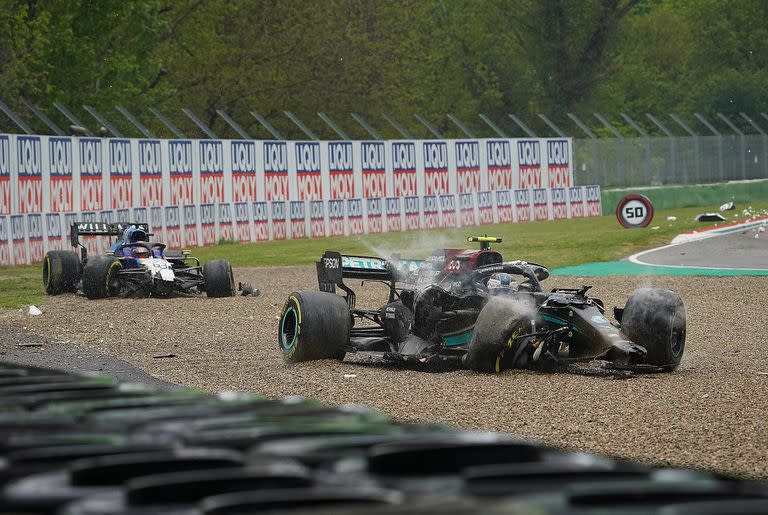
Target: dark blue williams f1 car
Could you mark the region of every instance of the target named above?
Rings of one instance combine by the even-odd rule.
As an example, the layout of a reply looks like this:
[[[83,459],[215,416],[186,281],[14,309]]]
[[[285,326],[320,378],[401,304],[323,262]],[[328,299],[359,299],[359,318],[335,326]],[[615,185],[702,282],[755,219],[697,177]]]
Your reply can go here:
[[[587,297],[588,285],[575,289],[557,288],[545,293],[540,283],[550,275],[546,267],[522,261],[503,261],[500,252],[490,249],[490,243],[502,241],[498,238],[472,237],[467,240],[481,243],[481,249],[442,249],[425,260],[353,256],[327,251],[316,264],[320,291],[295,291],[288,297],[279,320],[279,346],[287,363],[321,359],[343,359],[346,353],[365,353],[398,362],[452,362],[476,371],[496,372],[517,367],[547,371],[610,371],[607,375],[673,371],[678,367],[684,350],[686,330],[686,311],[680,296],[668,290],[645,288],[634,291],[623,308],[614,308],[615,323],[607,320],[602,300]],[[351,279],[386,283],[389,289],[388,301],[376,309],[357,308],[355,293],[344,281]]]
[[[175,293],[193,293],[204,292],[210,297],[234,296],[234,280],[230,263],[225,260],[210,260],[203,265],[187,251],[168,251],[165,244],[151,241],[148,224],[126,222],[116,223],[94,222],[76,222],[71,225],[71,243],[73,248],[80,249],[80,255],[74,251],[48,251],[43,261],[42,276],[45,292],[50,295],[81,290],[90,300],[115,296],[168,296]],[[103,255],[89,256],[85,247],[79,240],[83,237],[104,236],[116,238]]]

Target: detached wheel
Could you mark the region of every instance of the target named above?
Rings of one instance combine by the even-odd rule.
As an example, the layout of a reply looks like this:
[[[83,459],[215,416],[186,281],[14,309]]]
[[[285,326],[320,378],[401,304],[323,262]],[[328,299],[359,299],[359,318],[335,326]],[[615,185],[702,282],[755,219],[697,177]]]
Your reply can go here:
[[[205,263],[203,267],[203,272],[204,288],[208,297],[229,297],[234,295],[235,289],[233,274],[231,264],[226,260],[213,260]]]
[[[342,297],[331,293],[315,291],[299,291],[291,294],[286,302],[280,318],[278,330],[279,343],[285,362],[292,363],[324,359],[343,359],[349,341],[351,325],[351,318],[348,305]]]
[[[686,331],[686,311],[682,300],[679,295],[669,290],[646,288],[642,288],[635,291],[626,303],[621,319],[621,329],[630,340],[646,348],[647,352],[646,362],[651,365],[662,367],[663,371],[673,371],[678,367],[684,351]]]
[[[479,313],[467,353],[463,359],[464,365],[470,369],[483,372],[499,372],[510,366],[514,366],[514,355],[516,348],[514,341],[524,330],[530,319],[530,311],[522,301],[494,297],[489,300]]]
[[[89,258],[86,265],[83,270],[82,283],[83,281],[83,291],[88,299],[97,299],[106,298],[117,294],[120,290],[120,284],[118,274],[123,268],[122,263],[116,258],[109,256],[98,256]]]
[[[42,277],[45,293],[51,295],[57,295],[61,293],[73,293],[77,291],[77,287],[82,274],[82,266],[76,253],[72,251],[48,251],[44,257],[42,271]]]

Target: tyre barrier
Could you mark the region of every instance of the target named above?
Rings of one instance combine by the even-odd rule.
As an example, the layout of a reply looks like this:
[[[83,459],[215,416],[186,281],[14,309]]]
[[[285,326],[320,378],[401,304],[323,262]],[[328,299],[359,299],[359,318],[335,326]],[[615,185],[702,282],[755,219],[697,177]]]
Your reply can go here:
[[[189,515],[269,512],[312,513],[516,513],[709,513],[768,513],[768,483],[730,478],[703,471],[661,468],[601,456],[546,447],[505,434],[459,430],[439,424],[410,424],[395,422],[379,412],[357,405],[327,406],[299,396],[270,399],[251,394],[226,392],[214,395],[192,389],[159,390],[143,385],[122,383],[105,376],[82,375],[0,363],[0,513],[57,513],[69,515],[174,513]]]

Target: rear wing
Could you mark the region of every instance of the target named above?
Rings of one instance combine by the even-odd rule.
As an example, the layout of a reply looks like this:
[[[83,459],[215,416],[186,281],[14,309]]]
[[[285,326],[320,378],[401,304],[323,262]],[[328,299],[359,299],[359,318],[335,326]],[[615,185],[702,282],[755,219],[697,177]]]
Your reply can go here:
[[[390,283],[390,289],[394,290],[395,283],[404,281],[410,273],[418,269],[424,261],[420,260],[400,259],[398,255],[388,259],[370,256],[361,256],[343,255],[335,251],[326,251],[316,264],[319,289],[326,292],[335,293],[337,286],[349,294],[353,293],[344,283],[344,278],[367,280],[376,280]]]

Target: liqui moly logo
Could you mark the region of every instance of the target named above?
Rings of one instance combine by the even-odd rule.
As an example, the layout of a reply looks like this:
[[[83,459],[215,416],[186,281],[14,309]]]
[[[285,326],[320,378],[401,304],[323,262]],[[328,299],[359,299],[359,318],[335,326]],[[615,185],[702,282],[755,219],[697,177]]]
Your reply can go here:
[[[268,223],[269,219],[269,207],[267,202],[252,202],[252,210],[254,222],[259,223]],[[247,219],[247,212],[244,218]],[[282,218],[284,220],[284,214]],[[240,220],[240,218],[237,219]]]
[[[140,188],[141,206],[159,206],[163,204],[162,165],[161,154],[161,145],[159,140],[141,140],[138,142],[139,148],[139,168]]]
[[[427,195],[435,195],[447,193],[449,189],[448,168],[448,159],[447,144],[444,142],[423,142],[424,167],[425,179],[425,190]]]
[[[197,221],[197,206],[193,205],[185,205],[183,208],[183,216],[184,228],[183,235],[184,245],[189,246],[198,246]]]
[[[224,179],[223,175],[224,171],[223,146],[222,141],[199,141],[200,175],[200,180],[201,202],[208,203],[224,202],[225,195],[224,186]]]
[[[286,238],[286,201],[273,201],[270,203],[272,216],[272,233],[271,238],[275,240],[282,240]]]
[[[381,233],[383,228],[382,224],[383,204],[383,199],[379,198],[366,198],[367,219],[368,233]]]
[[[8,246],[8,237],[9,233],[8,228],[8,216],[0,216],[0,266],[8,266],[12,264]]]
[[[566,188],[552,188],[550,191],[552,200],[553,218],[557,220],[560,219],[566,219],[568,216],[567,207]]]
[[[165,207],[165,221],[166,237],[168,246],[172,248],[179,248],[182,244],[181,240],[179,207],[175,206]]]
[[[10,217],[11,233],[12,244],[11,246],[13,264],[23,264],[27,263],[27,256],[25,240],[25,232],[24,215],[15,215]]]
[[[404,197],[404,209],[406,220],[406,229],[418,229],[420,224],[419,223],[420,212],[419,205],[419,197],[413,196]]]
[[[383,142],[361,142],[363,185],[363,196],[367,198],[378,198],[386,196],[385,153],[385,147]]]
[[[103,208],[103,174],[102,143],[100,139],[96,138],[82,138],[79,140],[80,160],[80,182],[81,210],[98,210]]]
[[[27,231],[29,246],[29,260],[32,262],[37,262],[42,261],[44,254],[43,231],[43,218],[41,214],[27,214]]]
[[[117,140],[109,140],[109,164],[110,186],[110,205],[113,209],[130,207],[133,203],[133,194],[131,152],[130,140],[115,139]]]
[[[354,197],[353,156],[353,146],[351,142],[329,142],[328,145],[330,180],[330,194],[332,199],[344,199]]]
[[[478,192],[477,197],[479,220],[479,224],[490,224],[494,223],[493,193],[489,191]]]
[[[0,135],[0,214],[9,214],[11,211],[11,207],[10,158],[10,141],[8,135]],[[9,260],[4,261],[0,260],[1,264],[10,264]],[[3,240],[0,240],[0,244],[2,244]]]
[[[568,139],[548,140],[547,143],[548,188],[552,188],[567,187],[571,186],[570,175],[570,160]]]
[[[328,202],[329,232],[329,236],[339,236],[344,234],[344,202],[341,200],[332,200]]]
[[[415,144],[411,142],[394,142],[392,145],[392,156],[394,195],[399,197],[413,195],[417,195]]]
[[[347,218],[349,226],[349,233],[353,235],[364,234],[362,200],[360,199],[347,199],[346,204]]]
[[[265,241],[269,239],[269,204],[266,202],[252,202],[252,210],[254,222],[254,237],[255,241]],[[238,227],[244,227],[247,222],[247,213],[245,213],[245,222],[241,221],[238,214]],[[239,237],[240,241],[248,241],[244,239],[245,235]],[[238,230],[246,234],[242,228]],[[246,236],[250,239],[250,233]],[[237,212],[237,204],[236,206],[236,214]]]
[[[517,220],[520,222],[527,222],[531,220],[531,191],[527,189],[516,189],[514,192],[514,200],[517,216]]]
[[[399,197],[387,197],[386,200],[386,214],[389,216],[398,216],[402,213],[402,209],[401,200]]]
[[[52,137],[48,139],[49,159],[50,181],[50,203],[52,212],[57,212],[72,211],[74,206],[73,193],[73,182],[72,143],[70,138],[64,138]]]
[[[117,220],[126,220],[130,219],[130,210],[127,208],[122,208],[115,210],[115,215]]]
[[[40,138],[36,136],[17,136],[17,156],[18,174],[17,189],[19,213],[33,213],[42,212],[42,182],[41,145]]]
[[[309,201],[310,217],[310,233],[311,237],[324,237],[326,232],[325,223],[325,201],[320,200]],[[343,220],[342,218],[341,229],[341,233],[336,234],[343,234]],[[341,201],[330,201],[329,204],[330,207],[330,202],[343,202]],[[331,227],[333,224],[333,220],[331,220]]]
[[[219,226],[219,238],[229,241],[234,240],[232,221],[233,223],[231,205],[227,203],[218,204]]]
[[[488,182],[490,190],[511,190],[513,186],[512,159],[510,144],[508,140],[491,140],[486,142],[488,174]]]
[[[461,193],[479,191],[480,187],[480,166],[479,143],[476,141],[456,141],[455,146],[458,192]]]
[[[291,228],[291,238],[302,238],[306,237],[306,228],[305,201],[290,201],[289,210],[290,208]]]
[[[256,156],[255,143],[251,141],[231,141],[230,146],[232,173],[232,196],[234,202],[247,202],[257,199],[256,174]]]
[[[299,200],[314,200],[323,198],[322,190],[321,175],[320,143],[316,142],[297,142],[295,145],[295,152],[297,179],[298,195]]]
[[[249,242],[253,241],[251,234],[251,225],[249,217],[249,203],[234,203],[235,214],[236,236],[237,241],[242,242]],[[268,226],[267,206],[266,202],[254,202],[253,211],[257,210],[255,204],[259,204],[258,210],[260,215],[265,219],[261,224],[261,228],[262,238],[255,241],[263,241],[269,239]]]
[[[460,226],[472,226],[476,225],[474,205],[474,193],[463,193],[458,195],[459,203],[459,208],[461,216],[460,221]]]
[[[541,157],[540,144],[538,140],[521,140],[517,142],[519,170],[519,188],[523,189],[532,188],[542,188],[542,182]]]
[[[149,221],[153,230],[156,231],[160,229],[163,225],[163,208],[160,206],[156,206],[149,209]],[[137,222],[147,222],[147,208],[138,208],[134,210],[134,217]]]
[[[301,220],[305,220],[305,202],[301,201],[290,201],[290,218],[292,221]]]
[[[532,190],[534,213],[534,220],[546,220],[549,218],[548,205],[547,190],[543,188],[537,188]]]
[[[265,197],[267,201],[280,200],[286,200],[288,197],[288,171],[287,144],[283,141],[276,142],[263,142],[265,185]]]
[[[213,204],[200,204],[200,222],[202,234],[202,245],[209,245],[216,242],[215,225],[215,213]]]
[[[567,190],[568,192],[569,202],[571,210],[571,216],[575,218],[582,217],[585,215],[584,208],[584,192],[582,187],[571,187]]]
[[[49,244],[49,245],[61,239],[62,238],[61,213],[47,213],[45,217],[46,229],[46,234]],[[56,247],[57,250],[60,247]]]
[[[423,217],[424,223],[422,228],[431,229],[438,227],[439,218],[438,209],[438,200],[436,196],[431,195],[422,196]],[[406,197],[406,216],[408,220],[410,214],[407,199]],[[408,226],[409,229],[414,229],[415,227]]]
[[[441,213],[441,220],[440,227],[456,227],[456,197],[453,195],[441,195],[439,198]]]
[[[587,206],[586,216],[601,216],[601,200],[600,185],[591,185],[589,186],[585,186],[585,199]]]
[[[194,203],[194,189],[192,179],[192,145],[190,141],[178,140],[171,140],[169,146],[170,182],[171,204],[177,205]]]

